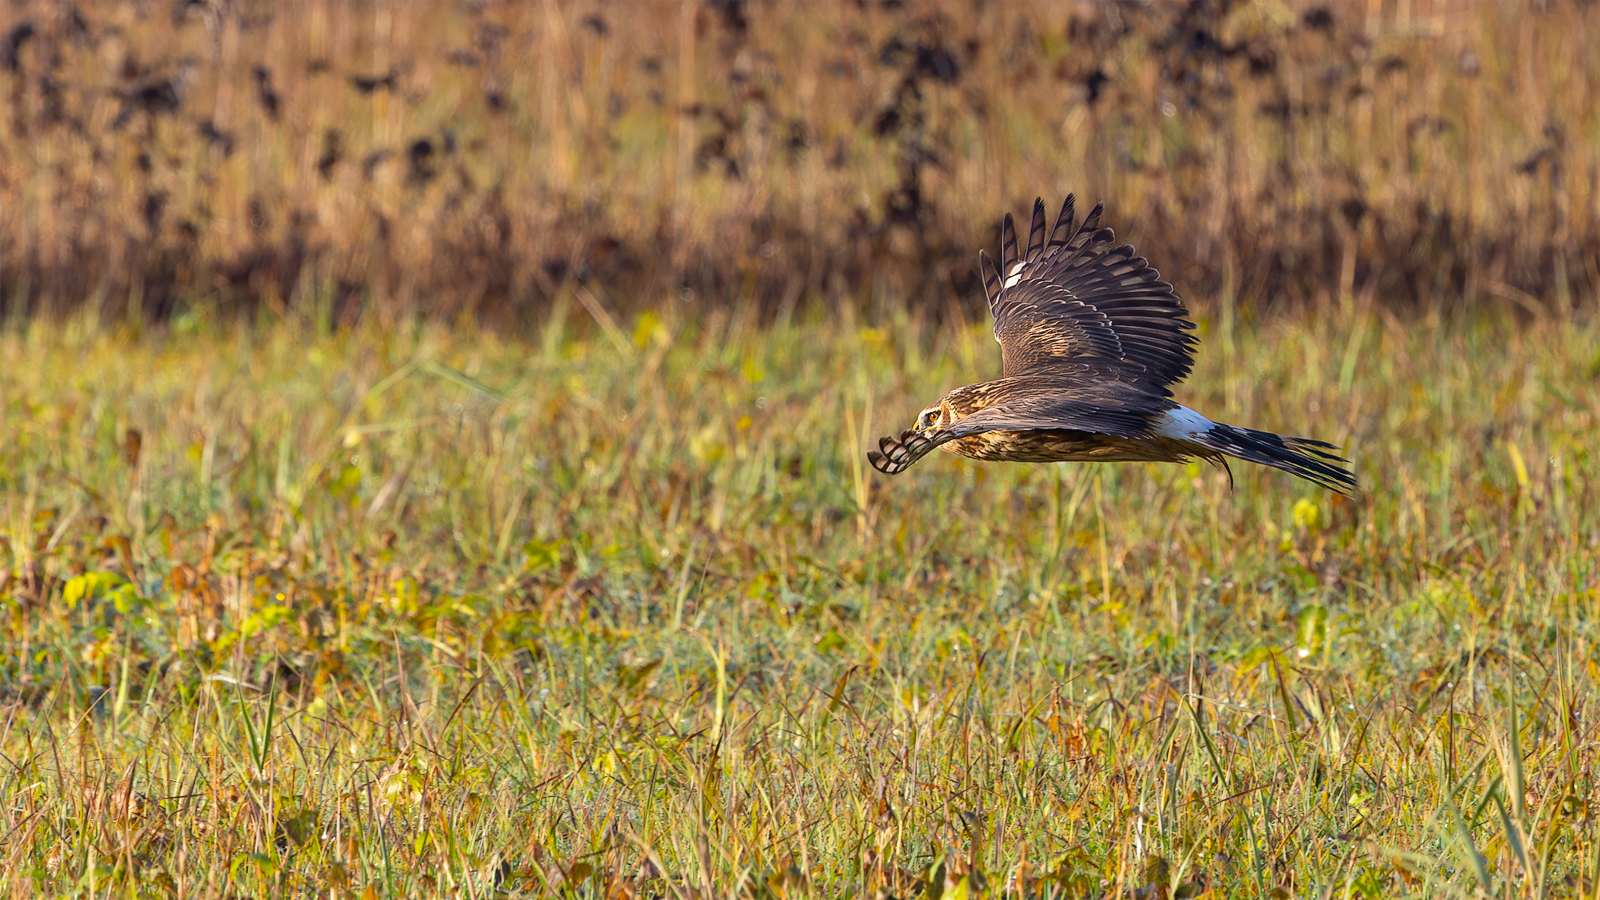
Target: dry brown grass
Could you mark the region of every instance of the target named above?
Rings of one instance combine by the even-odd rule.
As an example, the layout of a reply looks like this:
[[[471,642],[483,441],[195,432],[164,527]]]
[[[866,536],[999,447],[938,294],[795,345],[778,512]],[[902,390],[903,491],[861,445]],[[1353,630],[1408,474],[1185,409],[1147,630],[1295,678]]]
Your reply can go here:
[[[1600,93],[1592,48],[1600,39],[1596,6],[1381,2],[1321,7],[1263,2],[1131,5],[807,4],[708,5],[231,3],[9,4],[0,9],[0,298],[12,316],[83,309],[142,319],[268,309],[338,323],[369,312],[526,323],[585,284],[584,302],[614,312],[666,302],[757,303],[770,310],[813,299],[894,306],[974,297],[972,255],[1004,211],[1070,191],[1111,204],[1113,222],[1200,302],[1370,297],[1387,304],[1571,303],[1600,283]],[[162,109],[161,81],[191,73],[172,109]]]

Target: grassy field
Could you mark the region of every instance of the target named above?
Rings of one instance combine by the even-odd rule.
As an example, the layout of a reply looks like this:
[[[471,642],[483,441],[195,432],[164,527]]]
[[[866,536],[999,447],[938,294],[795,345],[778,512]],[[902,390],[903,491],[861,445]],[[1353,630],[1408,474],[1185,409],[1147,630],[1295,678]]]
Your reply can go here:
[[[0,3],[0,888],[0,896],[1106,897],[1600,897],[1597,688],[1600,677],[1600,65],[1600,4],[1399,0],[1358,4],[556,3],[97,3]],[[940,454],[894,480],[872,473],[863,453],[946,390],[998,370],[972,267],[1003,211],[1070,192],[1094,202],[1191,300],[1205,343],[1182,401],[1224,421],[1335,441],[1352,457],[1366,493],[1348,501],[1271,471],[1168,466],[988,466]]]
[[[746,320],[641,316],[585,338],[558,316],[534,346],[428,328],[319,334],[290,325],[132,337],[89,326],[29,326],[0,334],[0,621],[4,628],[0,875],[8,896],[482,896],[563,891],[579,896],[1592,896],[1600,887],[1595,784],[1600,531],[1600,323],[1401,319],[1355,306],[1303,319],[1201,323],[1205,342],[1185,402],[1224,419],[1346,444],[1367,492],[1350,503],[1273,472],[1239,467],[1237,489],[1207,467],[979,465],[941,454],[892,481],[865,469],[869,437],[902,429],[927,398],[998,365],[985,328],[803,319],[760,330]]]

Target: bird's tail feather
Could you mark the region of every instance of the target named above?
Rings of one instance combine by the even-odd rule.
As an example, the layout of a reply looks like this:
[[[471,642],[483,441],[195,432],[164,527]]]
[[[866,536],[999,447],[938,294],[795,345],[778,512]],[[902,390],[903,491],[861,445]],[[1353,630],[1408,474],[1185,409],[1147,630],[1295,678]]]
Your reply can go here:
[[[1192,435],[1191,439],[1226,456],[1277,468],[1342,494],[1353,496],[1358,492],[1358,483],[1347,467],[1350,463],[1334,452],[1339,448],[1322,441],[1305,438],[1289,437],[1218,423],[1201,433]]]

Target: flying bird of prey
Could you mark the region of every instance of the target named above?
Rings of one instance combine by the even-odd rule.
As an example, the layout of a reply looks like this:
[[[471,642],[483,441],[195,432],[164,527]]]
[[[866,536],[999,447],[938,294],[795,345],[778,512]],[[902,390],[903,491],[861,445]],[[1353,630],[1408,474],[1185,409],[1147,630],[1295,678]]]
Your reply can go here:
[[[980,251],[980,268],[1003,360],[1000,379],[956,388],[920,413],[913,427],[897,438],[883,438],[868,456],[872,466],[887,474],[900,473],[936,448],[980,460],[1035,462],[1078,461],[1183,461],[1198,457],[1226,469],[1229,457],[1278,468],[1334,491],[1353,495],[1358,484],[1332,444],[1217,423],[1172,400],[1171,386],[1192,371],[1193,323],[1170,285],[1129,245],[1116,246],[1113,231],[1098,225],[1103,206],[1098,204],[1081,225],[1075,223],[1074,198],[1069,195],[1049,232],[1043,202],[1036,200],[1026,251],[1020,255],[1012,216],[1005,216],[999,268]]]

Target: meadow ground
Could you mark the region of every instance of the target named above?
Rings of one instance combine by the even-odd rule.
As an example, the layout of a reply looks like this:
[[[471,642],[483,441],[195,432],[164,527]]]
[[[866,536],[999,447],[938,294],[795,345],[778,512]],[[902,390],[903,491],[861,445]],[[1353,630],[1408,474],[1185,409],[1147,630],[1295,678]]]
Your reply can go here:
[[[977,464],[940,454],[893,480],[866,468],[868,438],[902,429],[927,398],[997,366],[986,329],[894,322],[633,319],[583,336],[556,318],[533,346],[430,328],[319,334],[289,325],[119,335],[97,326],[32,324],[0,334],[0,620],[6,632],[0,712],[0,877],[9,896],[482,896],[563,891],[579,896],[1577,896],[1600,889],[1595,790],[1600,457],[1600,320],[1400,319],[1355,305],[1266,320],[1204,321],[1198,370],[1179,398],[1222,419],[1346,444],[1367,492],[1351,503],[1274,472],[1236,466],[1237,486],[1204,467]]]

